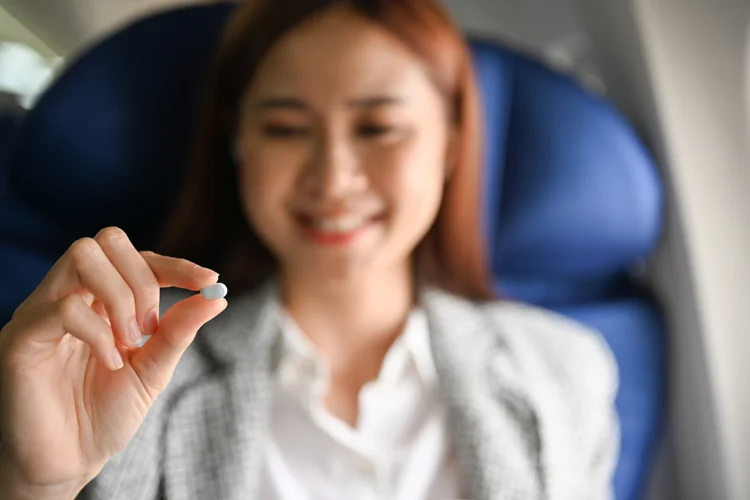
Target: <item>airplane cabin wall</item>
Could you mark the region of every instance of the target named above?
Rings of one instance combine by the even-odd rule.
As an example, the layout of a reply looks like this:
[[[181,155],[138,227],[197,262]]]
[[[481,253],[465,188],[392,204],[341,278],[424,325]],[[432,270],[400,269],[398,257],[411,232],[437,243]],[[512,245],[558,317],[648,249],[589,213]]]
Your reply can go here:
[[[719,0],[712,2],[675,2],[668,0],[579,0],[611,97],[624,109],[643,133],[663,166],[668,192],[667,228],[662,247],[650,272],[666,310],[670,328],[671,378],[669,458],[676,483],[666,482],[657,498],[704,499],[750,499],[750,477],[745,473],[750,462],[750,397],[746,367],[750,346],[750,269],[749,178],[750,156],[747,145],[746,82],[742,74],[750,6],[745,0]]]

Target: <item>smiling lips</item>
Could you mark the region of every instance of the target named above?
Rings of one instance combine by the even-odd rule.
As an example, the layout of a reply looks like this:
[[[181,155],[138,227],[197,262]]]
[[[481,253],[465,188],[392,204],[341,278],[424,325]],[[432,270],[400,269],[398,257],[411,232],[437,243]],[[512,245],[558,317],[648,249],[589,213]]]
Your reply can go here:
[[[379,217],[365,216],[347,214],[333,216],[319,217],[301,215],[297,218],[298,222],[306,236],[316,243],[326,245],[343,245],[351,243],[369,228]]]

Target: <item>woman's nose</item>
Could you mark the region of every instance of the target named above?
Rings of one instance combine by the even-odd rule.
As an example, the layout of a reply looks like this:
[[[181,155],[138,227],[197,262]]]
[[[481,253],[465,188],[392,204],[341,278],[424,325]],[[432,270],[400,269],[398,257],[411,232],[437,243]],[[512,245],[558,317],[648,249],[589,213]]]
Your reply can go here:
[[[336,199],[345,198],[355,187],[357,183],[358,173],[357,159],[352,147],[345,140],[328,137],[319,140],[306,172],[306,185],[320,197]]]

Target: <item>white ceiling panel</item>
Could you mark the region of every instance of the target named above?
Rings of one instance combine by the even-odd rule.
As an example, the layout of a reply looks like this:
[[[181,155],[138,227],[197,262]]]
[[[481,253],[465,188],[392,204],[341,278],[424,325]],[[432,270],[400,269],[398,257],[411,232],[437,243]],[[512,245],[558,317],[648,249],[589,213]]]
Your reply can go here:
[[[200,3],[207,0],[0,0],[0,4],[13,16],[31,30],[52,49],[62,56],[70,55],[105,34],[127,22],[147,13],[183,4]]]
[[[464,29],[471,33],[504,41],[527,51],[541,55],[552,64],[576,74],[584,81],[601,90],[601,82],[591,61],[588,38],[582,29],[575,2],[571,0],[442,0]],[[0,0],[0,5],[27,27],[60,56],[68,56],[80,50],[115,29],[136,18],[156,11],[182,5],[213,2],[222,0]]]

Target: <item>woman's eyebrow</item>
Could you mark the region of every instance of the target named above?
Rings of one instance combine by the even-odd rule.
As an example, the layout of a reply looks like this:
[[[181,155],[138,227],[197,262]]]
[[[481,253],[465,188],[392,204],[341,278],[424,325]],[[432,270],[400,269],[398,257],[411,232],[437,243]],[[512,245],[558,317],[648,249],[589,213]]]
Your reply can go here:
[[[381,96],[375,96],[353,99],[348,102],[349,107],[366,108],[370,108],[384,106],[400,105],[405,103],[405,99],[398,96],[383,95]]]
[[[256,102],[253,107],[258,110],[263,111],[277,109],[284,109],[304,111],[308,111],[311,109],[306,102],[301,99],[293,97],[269,97]],[[407,102],[404,98],[396,96],[384,95],[380,96],[372,96],[352,99],[346,102],[349,107],[362,108],[373,108],[377,107],[399,105]]]
[[[301,99],[289,97],[273,97],[271,98],[263,99],[257,102],[254,107],[259,110],[282,109],[289,109],[305,111],[309,109],[308,105]]]

